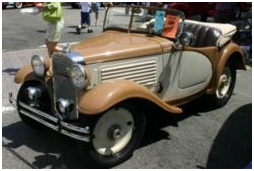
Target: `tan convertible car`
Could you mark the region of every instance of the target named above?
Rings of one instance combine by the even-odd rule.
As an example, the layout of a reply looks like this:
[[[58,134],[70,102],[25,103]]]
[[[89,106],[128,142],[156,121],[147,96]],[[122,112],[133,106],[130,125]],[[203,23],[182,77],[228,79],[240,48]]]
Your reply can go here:
[[[70,47],[66,46],[63,51],[54,53],[51,58],[34,55],[31,59],[31,64],[19,69],[14,82],[22,84],[16,100],[10,95],[11,102],[16,105],[18,113],[23,122],[35,129],[41,129],[47,127],[78,140],[86,161],[90,161],[97,167],[110,167],[120,163],[129,158],[142,139],[145,129],[146,116],[149,111],[148,107],[157,106],[169,113],[179,115],[183,112],[180,105],[184,104],[198,97],[205,95],[209,96],[211,103],[218,107],[225,105],[231,96],[236,82],[236,69],[245,69],[241,48],[231,40],[237,28],[229,24],[206,23],[186,20],[182,12],[175,10],[169,10],[141,7],[113,7],[107,9],[103,27],[103,32],[97,36],[79,43]]]

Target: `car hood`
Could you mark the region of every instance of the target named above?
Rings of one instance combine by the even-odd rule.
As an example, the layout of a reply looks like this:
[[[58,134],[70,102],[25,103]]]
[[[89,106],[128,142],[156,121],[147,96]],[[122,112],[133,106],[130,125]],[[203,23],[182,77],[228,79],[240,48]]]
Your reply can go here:
[[[106,31],[99,35],[77,44],[73,45],[71,49],[75,51],[84,56],[86,63],[88,64],[107,61],[117,60],[121,59],[137,57],[141,56],[157,54],[168,52],[172,49],[173,42],[167,39],[156,36],[152,37],[148,37],[144,34],[127,33],[116,31]]]

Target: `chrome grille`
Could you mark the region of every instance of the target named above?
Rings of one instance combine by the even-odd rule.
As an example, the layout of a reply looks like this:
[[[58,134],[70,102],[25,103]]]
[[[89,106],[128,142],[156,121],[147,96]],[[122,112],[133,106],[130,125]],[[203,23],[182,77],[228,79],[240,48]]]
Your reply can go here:
[[[66,57],[68,56],[64,56],[61,54],[55,54],[53,57],[53,62],[54,90],[54,100],[55,104],[61,98],[72,100],[74,103],[76,107],[77,105],[77,92],[74,86],[69,78],[69,73],[68,73],[70,68],[74,63],[71,58]],[[75,108],[70,114],[68,119],[77,119],[78,114],[78,110]]]
[[[156,84],[157,80],[157,60],[153,59],[154,60],[142,61],[136,61],[132,63],[122,63],[116,66],[117,65],[112,66],[108,66],[101,68],[100,72],[101,78],[101,82],[104,82],[116,79],[125,79],[133,81],[143,85],[152,85]]]

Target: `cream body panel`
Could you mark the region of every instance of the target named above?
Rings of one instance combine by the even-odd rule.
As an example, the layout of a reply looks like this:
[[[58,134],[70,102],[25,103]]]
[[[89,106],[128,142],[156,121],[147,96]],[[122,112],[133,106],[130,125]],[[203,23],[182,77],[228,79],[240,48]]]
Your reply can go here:
[[[163,87],[163,91],[158,95],[165,100],[175,99],[182,98],[192,95],[206,88],[210,81],[212,77],[212,66],[210,60],[206,57],[203,54],[191,51],[186,51],[182,52],[178,52],[170,53],[164,55],[164,71],[160,79],[162,83]]]
[[[89,90],[90,89],[99,84],[109,81],[119,79],[123,79],[132,81],[140,84],[146,87],[150,90],[154,92],[156,89],[159,78],[162,72],[163,64],[163,54],[158,54],[160,55],[156,55],[148,56],[132,59],[117,60],[113,61],[98,63],[88,65],[91,71],[92,76],[90,82]]]

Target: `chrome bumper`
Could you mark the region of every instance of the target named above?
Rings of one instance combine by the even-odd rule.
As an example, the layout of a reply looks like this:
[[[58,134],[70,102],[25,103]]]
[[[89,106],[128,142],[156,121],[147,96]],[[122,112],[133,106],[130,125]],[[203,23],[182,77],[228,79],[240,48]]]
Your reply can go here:
[[[68,123],[65,122],[61,120],[46,113],[41,111],[22,102],[18,101],[13,98],[11,93],[9,94],[9,98],[10,104],[11,104],[16,107],[18,105],[22,107],[23,108],[19,110],[19,112],[28,117],[39,122],[44,125],[58,132],[73,138],[79,140],[87,142],[91,141],[90,140],[90,132],[89,127],[79,127],[75,125]]]

